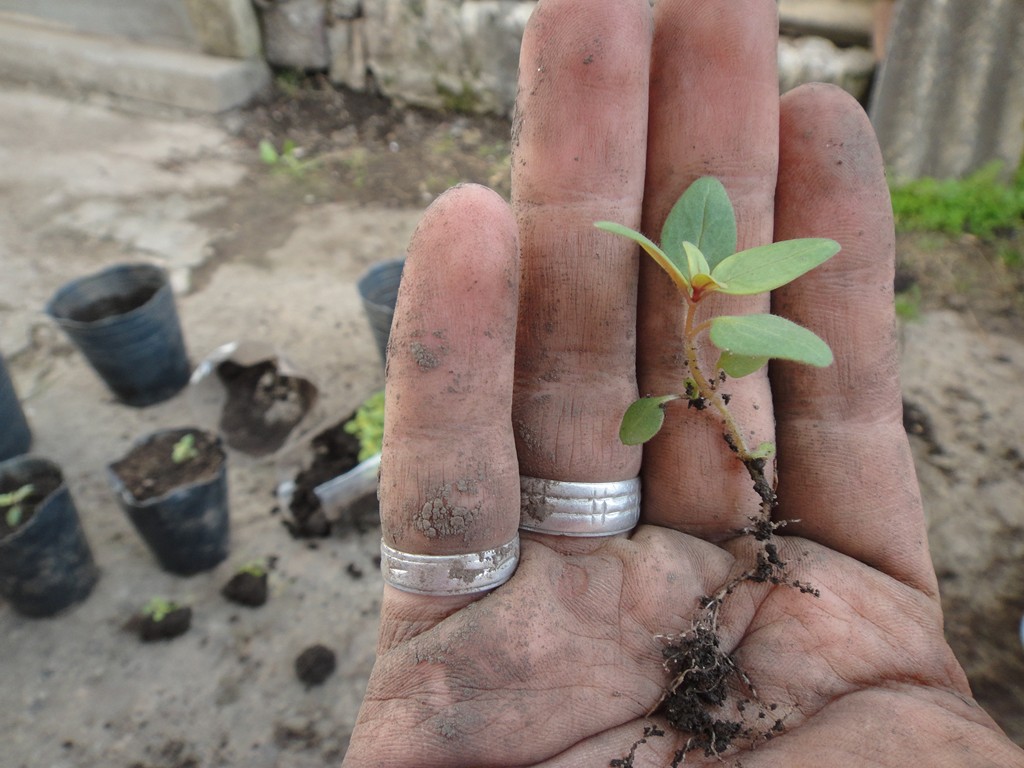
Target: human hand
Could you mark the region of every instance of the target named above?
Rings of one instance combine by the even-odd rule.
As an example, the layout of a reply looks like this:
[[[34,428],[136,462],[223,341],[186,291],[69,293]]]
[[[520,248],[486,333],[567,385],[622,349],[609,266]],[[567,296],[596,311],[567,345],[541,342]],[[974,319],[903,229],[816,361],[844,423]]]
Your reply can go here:
[[[480,187],[456,187],[431,205],[411,243],[391,339],[380,497],[384,542],[404,553],[454,555],[498,548],[515,539],[520,517],[519,475],[580,483],[628,480],[641,470],[641,450],[618,441],[618,420],[635,395],[679,391],[677,298],[669,281],[629,243],[592,227],[606,219],[656,234],[672,203],[695,178],[713,174],[725,184],[736,208],[741,248],[805,235],[836,238],[844,250],[830,262],[771,296],[771,309],[815,330],[832,345],[837,363],[825,370],[775,364],[770,374],[729,381],[733,412],[756,442],[775,439],[777,446],[778,519],[794,520],[776,540],[791,577],[820,590],[818,598],[787,586],[743,582],[723,605],[716,625],[721,644],[756,686],[756,697],[737,679],[720,715],[749,729],[717,757],[700,748],[685,755],[687,765],[800,766],[843,765],[1024,765],[1024,757],[973,701],[965,677],[943,638],[941,613],[911,456],[902,427],[892,295],[894,240],[882,163],[870,126],[857,104],[836,89],[814,86],[778,98],[776,4],[770,0],[662,0],[651,18],[647,0],[542,0],[522,45],[519,109],[513,127],[513,206]],[[715,419],[673,403],[661,434],[644,448],[641,524],[628,536],[581,538],[523,532],[518,569],[508,582],[486,594],[436,596],[384,588],[378,656],[344,765],[356,767],[600,766],[625,757],[651,724],[665,734],[636,746],[632,766],[668,766],[693,742],[655,713],[668,680],[659,637],[688,631],[701,601],[749,567],[754,542],[737,534],[759,510],[747,473],[726,446]],[[768,297],[707,299],[711,312],[768,311]]]

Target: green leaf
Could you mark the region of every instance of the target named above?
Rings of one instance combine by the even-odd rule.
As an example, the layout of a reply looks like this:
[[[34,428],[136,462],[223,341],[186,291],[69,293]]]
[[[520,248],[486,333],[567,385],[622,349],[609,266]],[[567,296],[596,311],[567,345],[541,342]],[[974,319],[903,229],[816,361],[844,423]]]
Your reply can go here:
[[[717,347],[733,356],[779,358],[821,367],[829,366],[833,360],[832,352],[826,343],[811,331],[784,318],[769,314],[752,314],[740,316],[724,316],[716,318],[712,321],[709,332],[711,340]]]
[[[697,275],[710,275],[710,267],[704,255],[697,246],[688,241],[683,241],[683,249],[691,282]]]
[[[738,355],[724,350],[718,359],[717,367],[733,378],[741,378],[755,372],[768,362],[769,357],[761,356]]]
[[[169,614],[180,607],[174,602],[160,597],[152,597],[146,604],[142,610],[143,615],[150,617],[155,622],[159,623]]]
[[[657,245],[647,237],[638,232],[618,223],[607,221],[600,221],[593,224],[596,228],[625,237],[639,244],[669,275],[680,289],[689,293],[689,282],[686,276],[686,261],[679,258],[672,259]]]
[[[261,161],[268,165],[273,165],[277,163],[279,159],[279,155],[277,151],[269,140],[264,139],[259,142],[259,153]]]
[[[681,261],[684,241],[693,243],[705,256],[711,268],[736,251],[737,239],[735,213],[724,186],[714,177],[703,177],[692,183],[669,212],[661,233],[661,246],[668,255]]]
[[[663,407],[668,402],[679,399],[679,395],[668,395],[664,396],[640,398],[629,406],[623,417],[620,429],[620,441],[626,445],[638,445],[646,442],[656,435],[664,421],[664,414]]]
[[[775,443],[766,441],[761,443],[754,449],[749,452],[748,456],[752,459],[766,459],[775,454],[776,450]]]
[[[736,253],[722,260],[713,270],[711,275],[722,287],[722,292],[734,295],[746,295],[766,292],[789,283],[835,255],[840,249],[839,244],[832,240],[820,238],[805,238],[780,242],[753,248]]]

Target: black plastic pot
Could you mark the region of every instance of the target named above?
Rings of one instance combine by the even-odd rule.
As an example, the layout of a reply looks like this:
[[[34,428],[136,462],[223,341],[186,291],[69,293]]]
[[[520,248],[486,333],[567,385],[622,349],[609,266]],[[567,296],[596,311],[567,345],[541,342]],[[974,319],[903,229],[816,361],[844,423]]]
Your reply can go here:
[[[0,540],[0,594],[21,614],[36,617],[50,616],[87,597],[97,582],[99,574],[80,523],[77,511],[58,466],[52,462],[38,456],[22,455],[0,463],[0,492],[10,492],[29,483],[39,488],[52,488],[36,506],[34,514],[20,526]]]
[[[32,438],[30,429],[2,357],[0,357],[0,461],[29,452]]]
[[[381,358],[386,361],[386,351],[405,259],[396,259],[372,265],[363,275],[357,284],[364,310],[378,347]]]
[[[119,400],[129,405],[141,407],[169,399],[187,384],[191,372],[172,292],[165,271],[150,264],[126,264],[116,266],[66,284],[51,299],[45,309],[83,354]]]
[[[191,575],[209,570],[224,560],[228,556],[230,535],[227,477],[227,459],[220,440],[211,436],[221,457],[220,468],[212,478],[182,484],[159,496],[140,501],[129,489],[116,469],[120,461],[108,466],[108,476],[123,509],[163,569],[179,575]],[[154,432],[134,444],[132,451],[164,435],[181,436],[192,429],[175,429]]]

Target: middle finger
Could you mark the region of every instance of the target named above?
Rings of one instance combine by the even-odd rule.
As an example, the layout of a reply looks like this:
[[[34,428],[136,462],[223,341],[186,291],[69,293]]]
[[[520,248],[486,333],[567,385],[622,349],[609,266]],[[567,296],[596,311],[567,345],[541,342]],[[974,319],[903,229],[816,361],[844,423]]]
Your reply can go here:
[[[513,422],[521,473],[539,479],[575,482],[601,482],[631,479],[639,474],[640,450],[622,445],[617,435],[621,414],[636,396],[635,361],[636,252],[629,242],[594,229],[594,221],[609,219],[638,227],[643,193],[650,39],[649,0],[544,0],[534,11],[523,39],[516,121],[513,130],[513,205],[520,228],[522,263]]]
[[[736,210],[739,250],[771,242],[778,153],[777,5],[773,0],[681,0],[656,5],[651,82],[647,188],[644,202],[643,231],[656,240],[668,212],[683,191],[700,176],[715,176],[725,185]],[[725,444],[722,425],[711,411],[690,411],[684,399],[667,404],[664,428],[644,449],[643,521],[664,525],[711,540],[723,539],[748,524],[759,503],[744,466]],[[681,394],[686,373],[681,353],[682,305],[675,288],[659,267],[646,257],[641,263],[638,368],[640,391],[643,395]],[[728,383],[724,391],[733,396],[729,407],[752,447],[773,437],[773,414],[765,370]],[[716,294],[702,301],[698,321],[713,315],[768,312],[768,296],[735,297]],[[711,371],[718,353],[707,348],[700,359]]]

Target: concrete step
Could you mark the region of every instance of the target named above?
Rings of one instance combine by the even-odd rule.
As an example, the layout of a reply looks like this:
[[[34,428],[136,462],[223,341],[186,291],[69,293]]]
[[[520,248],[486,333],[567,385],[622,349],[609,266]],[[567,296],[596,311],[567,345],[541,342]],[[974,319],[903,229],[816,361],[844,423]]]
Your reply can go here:
[[[198,112],[215,113],[244,104],[269,83],[270,73],[265,61],[221,58],[197,53],[145,45],[119,38],[92,35],[34,21],[18,16],[0,14],[0,78],[16,81],[69,86]]]

